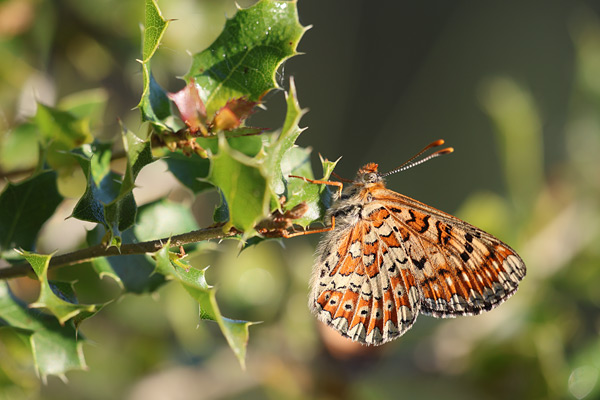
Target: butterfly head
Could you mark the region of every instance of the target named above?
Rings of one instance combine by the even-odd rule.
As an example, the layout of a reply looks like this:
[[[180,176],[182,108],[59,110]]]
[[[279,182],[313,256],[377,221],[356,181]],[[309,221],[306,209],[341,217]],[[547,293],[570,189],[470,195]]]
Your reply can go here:
[[[374,163],[369,163],[364,166],[358,171],[357,176],[356,182],[363,184],[371,184],[380,182],[383,180],[382,176],[378,171],[378,164]]]

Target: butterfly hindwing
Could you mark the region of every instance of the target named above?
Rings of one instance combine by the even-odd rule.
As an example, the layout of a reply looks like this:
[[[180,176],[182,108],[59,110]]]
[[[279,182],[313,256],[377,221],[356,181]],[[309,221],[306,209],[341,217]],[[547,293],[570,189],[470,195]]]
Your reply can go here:
[[[376,228],[367,221],[361,221],[340,235],[339,232],[329,232],[323,242],[331,244],[331,248],[323,249],[325,256],[321,265],[330,267],[320,271],[313,281],[313,289],[310,303],[311,307],[320,319],[336,329],[343,335],[366,344],[380,344],[398,337],[412,326],[418,314],[418,295],[415,277],[398,263],[397,250],[391,249],[380,239]]]

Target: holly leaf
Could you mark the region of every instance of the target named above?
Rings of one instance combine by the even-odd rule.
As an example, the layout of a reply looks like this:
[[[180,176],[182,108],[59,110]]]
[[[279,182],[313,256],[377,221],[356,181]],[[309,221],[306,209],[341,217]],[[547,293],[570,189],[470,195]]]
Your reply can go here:
[[[297,45],[306,28],[299,24],[296,1],[261,0],[249,8],[238,10],[234,17],[228,20],[221,34],[209,48],[194,55],[191,69],[184,77],[187,82],[194,80],[201,89],[200,95],[205,105],[209,119],[230,100],[244,97],[253,102],[258,102],[269,91],[278,87],[275,77],[277,69],[288,58],[297,54]]]
[[[218,110],[211,124],[211,130],[216,132],[223,131],[229,131],[240,127],[245,120],[251,115],[257,102],[247,100],[246,98],[240,98],[236,99],[232,99],[227,102],[225,106]]]
[[[214,189],[213,185],[200,179],[205,179],[208,175],[210,165],[210,161],[195,154],[188,156],[184,155],[179,151],[172,152],[162,159],[167,163],[167,165],[169,170],[182,184],[188,188],[195,194],[208,190]]]
[[[313,179],[313,173],[310,164],[310,149],[306,149],[298,147],[292,147],[285,155],[282,161],[281,166],[286,185],[289,200],[285,205],[284,210],[290,210],[302,202],[306,203],[307,209],[303,216],[293,221],[292,223],[305,227],[314,222],[321,221],[333,202],[332,196],[338,191],[337,187],[323,184],[317,184],[305,181],[301,179],[289,177],[289,175],[301,176],[309,179]],[[321,159],[323,171],[323,176],[320,180],[327,181],[339,159],[334,162]]]
[[[283,127],[277,138],[266,148],[267,158],[265,162],[266,171],[270,171],[272,178],[269,183],[272,190],[275,194],[280,195],[284,194],[285,190],[285,185],[281,165],[284,156],[294,145],[296,140],[303,130],[298,125],[300,120],[306,111],[301,109],[298,103],[296,89],[293,79],[290,79],[290,91],[286,94],[287,112]]]
[[[0,141],[0,167],[5,171],[35,167],[38,162],[39,154],[39,150],[36,144],[39,139],[39,135],[38,130],[35,124],[31,122],[25,122],[6,131]]]
[[[122,126],[122,135],[123,143],[127,156],[126,172],[121,186],[120,193],[122,196],[132,191],[135,186],[135,180],[143,167],[155,161],[152,155],[152,151],[150,141],[141,139],[128,129]]]
[[[156,259],[156,272],[157,272],[179,282],[193,299],[198,302],[200,319],[213,321],[217,323],[221,331],[237,358],[242,368],[245,369],[245,361],[246,349],[249,336],[248,328],[254,322],[235,320],[224,317],[221,313],[216,300],[216,290],[206,282],[205,274],[206,268],[203,270],[195,269],[182,260],[180,260],[176,254],[171,256],[168,250],[169,242],[162,249],[153,254]]]
[[[30,309],[13,295],[5,281],[0,281],[0,329],[11,329],[24,339],[29,342],[35,365],[39,375],[45,382],[48,375],[57,375],[65,380],[65,373],[70,370],[86,370],[86,366],[82,349],[82,340],[77,340],[77,332],[72,324],[60,325],[57,319],[52,316],[41,313],[37,310]]]
[[[197,224],[189,208],[172,202],[162,200],[140,207],[136,225],[123,233],[123,241],[127,244],[168,237],[198,229]],[[102,277],[107,276],[114,280],[122,289],[124,293],[134,293],[139,294],[152,292],[166,282],[161,274],[154,274],[155,263],[149,255],[123,255],[125,256],[96,258],[92,262],[94,270]],[[100,226],[88,233],[87,240],[89,245],[94,245],[101,241],[104,234],[103,228]]]
[[[136,240],[140,242],[169,237],[175,235],[200,229],[190,208],[178,203],[165,200],[160,200],[141,207],[137,222],[133,229]]]
[[[50,107],[38,102],[35,120],[36,124],[41,133],[44,144],[47,148],[46,160],[53,169],[58,169],[62,167],[71,167],[73,164],[73,160],[68,154],[69,151],[86,143],[90,143],[93,139],[89,129],[89,121],[87,118],[81,119],[69,112]]]
[[[151,72],[150,61],[158,48],[170,21],[164,19],[158,6],[154,0],[146,0],[145,5],[145,18],[143,38],[142,61],[143,89],[140,102],[138,105],[141,111],[143,121],[149,121],[154,125],[160,128],[173,131],[177,129],[172,118],[171,105],[166,92],[158,84],[155,80]]]
[[[34,303],[30,304],[30,308],[42,308],[47,310],[53,314],[63,326],[65,322],[81,313],[85,313],[86,317],[92,316],[102,308],[102,305],[91,304],[87,305],[78,304],[72,285],[64,282],[55,282],[49,281],[47,275],[49,263],[52,255],[41,255],[23,251],[19,253],[30,263],[40,283],[40,293],[38,298]]]
[[[167,94],[168,98],[173,101],[177,108],[183,121],[191,133],[199,133],[206,137],[208,132],[206,127],[207,123],[206,116],[206,108],[201,98],[197,86],[192,78],[184,88],[177,92]]]
[[[268,178],[263,174],[262,163],[255,158],[251,158],[244,154],[230,147],[224,136],[220,135],[218,142],[218,154],[211,157],[211,167],[207,180],[214,185],[219,187],[226,201],[229,211],[229,221],[233,226],[247,234],[252,233],[254,225],[269,214],[269,205],[272,196],[268,186]]]
[[[9,182],[0,195],[0,252],[15,248],[21,248],[27,250],[34,250],[36,238],[43,224],[51,217],[63,198],[58,191],[56,182],[57,174],[53,171],[45,171],[21,182],[14,184]]]
[[[61,99],[58,105],[60,109],[67,111],[77,118],[89,120],[89,125],[93,128],[101,125],[104,115],[108,98],[108,94],[107,90],[100,88],[94,89],[77,92],[69,95]]]
[[[84,146],[72,152],[79,162],[87,179],[87,187],[84,194],[75,207],[71,216],[79,219],[102,224],[108,232],[104,242],[110,245],[120,246],[122,242],[121,232],[134,225],[137,209],[132,191],[135,186],[135,180],[140,170],[146,165],[154,161],[152,157],[150,144],[148,140],[142,140],[125,128],[122,129],[122,137],[127,156],[126,172],[123,178],[110,170],[111,150],[111,144],[96,143]]]
[[[164,278],[159,275],[153,274],[154,266],[154,262],[147,255],[121,255],[117,257],[104,257],[96,258],[91,261],[93,268],[101,278],[108,277],[114,280],[120,287],[124,293],[133,293],[137,294],[152,293],[165,283]],[[100,225],[88,233],[86,239],[88,245],[95,245],[102,241],[105,234],[104,228]],[[132,243],[137,241],[132,229],[128,229],[122,233],[122,238],[124,243]]]

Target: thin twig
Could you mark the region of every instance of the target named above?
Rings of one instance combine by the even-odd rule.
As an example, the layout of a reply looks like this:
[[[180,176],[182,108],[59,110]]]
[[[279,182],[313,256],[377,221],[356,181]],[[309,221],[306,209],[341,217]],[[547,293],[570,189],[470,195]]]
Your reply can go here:
[[[108,248],[103,245],[98,245],[79,250],[54,257],[50,259],[49,269],[54,269],[63,266],[86,262],[99,257],[105,257],[123,255],[129,255],[151,253],[158,251],[166,244],[169,238],[161,239],[138,243],[123,244],[119,249],[113,246]],[[233,228],[227,232],[223,231],[223,226],[219,225],[190,232],[170,237],[170,245],[176,247],[181,245],[213,239],[235,236],[239,232]],[[0,279],[7,279],[26,276],[34,273],[31,267],[28,263],[20,263],[0,270]]]

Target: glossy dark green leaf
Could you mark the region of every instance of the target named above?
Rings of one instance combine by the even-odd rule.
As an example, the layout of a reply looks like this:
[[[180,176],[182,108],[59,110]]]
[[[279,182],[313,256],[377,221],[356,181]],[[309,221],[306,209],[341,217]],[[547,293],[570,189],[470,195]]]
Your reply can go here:
[[[206,107],[209,118],[231,99],[245,97],[251,101],[259,101],[268,91],[277,87],[275,73],[283,61],[296,54],[296,47],[305,30],[298,21],[296,1],[262,0],[249,8],[238,10],[234,17],[228,20],[221,34],[210,47],[194,56],[191,68],[184,78],[189,82],[192,78],[202,88],[201,95]]]
[[[181,152],[172,152],[162,159],[167,163],[170,172],[185,186],[195,193],[199,193],[208,190],[214,189],[214,186],[199,179],[206,179],[209,171],[210,161],[195,154],[188,156],[183,155]]]
[[[0,196],[0,252],[15,248],[21,248],[27,250],[34,250],[37,236],[45,221],[51,217],[63,198],[59,193],[56,184],[57,174],[52,171],[46,171],[24,181],[14,184],[8,183]]]
[[[154,161],[152,157],[150,144],[148,140],[142,140],[127,129],[123,128],[123,142],[127,157],[126,170],[124,178],[110,170],[111,150],[111,145],[98,143],[84,146],[72,152],[79,162],[87,179],[87,186],[86,191],[73,210],[72,216],[79,219],[102,224],[108,232],[106,243],[119,247],[122,241],[121,232],[132,226],[135,222],[137,208],[132,191],[135,186],[135,180],[140,170],[146,165]]]

